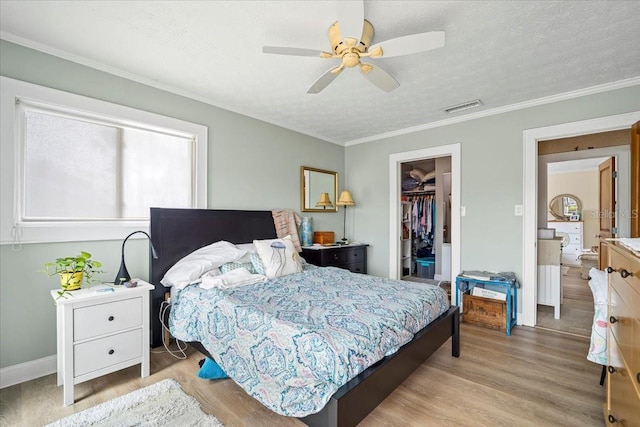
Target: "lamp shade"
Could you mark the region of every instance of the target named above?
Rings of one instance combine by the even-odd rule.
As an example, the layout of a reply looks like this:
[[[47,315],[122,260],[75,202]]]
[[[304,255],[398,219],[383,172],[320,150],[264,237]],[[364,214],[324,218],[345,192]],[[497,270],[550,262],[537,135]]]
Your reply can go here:
[[[316,207],[322,207],[324,208],[329,207],[333,207],[333,205],[331,201],[328,193],[325,192],[320,194],[320,196],[319,200],[316,204]]]
[[[355,203],[352,197],[350,192],[346,190],[345,190],[341,192],[339,199],[336,205],[341,206],[350,206],[355,205]]]

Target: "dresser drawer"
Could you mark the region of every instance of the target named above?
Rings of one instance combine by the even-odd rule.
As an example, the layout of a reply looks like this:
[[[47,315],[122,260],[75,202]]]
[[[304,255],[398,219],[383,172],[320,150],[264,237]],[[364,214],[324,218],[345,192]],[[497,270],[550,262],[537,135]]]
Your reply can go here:
[[[142,297],[138,297],[129,299],[83,307],[74,309],[73,329],[74,331],[74,342],[124,330],[142,325]]]
[[[617,271],[611,272],[611,277],[618,283],[625,283],[636,292],[640,294],[640,262],[634,261],[619,253],[617,248],[612,248],[610,256],[610,266]]]
[[[350,271],[354,273],[358,273],[365,274],[366,270],[365,263],[363,260],[362,262],[352,263],[343,266],[341,267],[347,269]]]
[[[611,366],[615,367],[615,372],[608,374],[609,400],[609,414],[619,421],[621,425],[628,427],[640,426],[640,396],[633,382],[638,380],[625,367],[623,362],[616,357],[617,348],[615,341],[611,342],[610,355]]]
[[[78,344],[74,346],[74,376],[77,377],[95,371],[129,360],[142,357],[142,328]]]
[[[327,266],[338,266],[346,263],[347,257],[347,253],[343,250],[325,250],[322,254],[322,265]]]
[[[359,247],[355,248],[351,248],[346,251],[345,250],[346,257],[345,262],[348,263],[354,263],[362,261],[364,262],[365,258],[365,247]]]
[[[549,222],[548,227],[556,229],[556,235],[558,232],[569,233],[575,233],[582,234],[582,222]]]
[[[609,325],[612,333],[620,345],[620,350],[627,361],[630,361],[633,346],[634,338],[635,321],[628,305],[629,300],[624,293],[621,294],[613,285],[610,292]]]

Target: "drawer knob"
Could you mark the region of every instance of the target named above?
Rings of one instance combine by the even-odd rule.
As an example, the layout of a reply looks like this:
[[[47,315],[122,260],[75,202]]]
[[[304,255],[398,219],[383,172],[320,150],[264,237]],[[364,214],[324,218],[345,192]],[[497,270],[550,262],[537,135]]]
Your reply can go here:
[[[640,384],[640,373],[639,371],[636,375],[637,382]]]
[[[613,324],[619,321],[618,320],[616,317],[612,316],[610,316],[609,320],[611,324]]]
[[[114,316],[109,316],[108,319],[108,321],[113,321],[114,320]]]
[[[109,350],[108,354],[111,355],[115,353],[116,352],[112,349],[110,350]]]
[[[609,415],[608,418],[609,423],[614,424],[614,423],[618,423],[619,422],[616,418],[611,415]]]
[[[606,269],[606,271],[609,275],[610,274],[617,271],[617,270],[613,268],[610,266],[609,265]]]
[[[625,268],[621,269],[620,274],[622,278],[626,278],[630,276],[633,276],[633,273],[628,272]]]
[[[616,371],[616,370],[613,366],[609,365],[607,369],[610,374],[614,374]]]

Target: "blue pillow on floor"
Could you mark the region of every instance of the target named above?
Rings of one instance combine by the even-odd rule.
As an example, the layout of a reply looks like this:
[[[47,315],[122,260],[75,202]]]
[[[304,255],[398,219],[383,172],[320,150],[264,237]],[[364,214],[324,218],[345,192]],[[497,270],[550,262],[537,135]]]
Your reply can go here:
[[[219,379],[228,378],[228,376],[217,363],[213,360],[207,357],[201,367],[198,373],[198,377],[206,379]]]

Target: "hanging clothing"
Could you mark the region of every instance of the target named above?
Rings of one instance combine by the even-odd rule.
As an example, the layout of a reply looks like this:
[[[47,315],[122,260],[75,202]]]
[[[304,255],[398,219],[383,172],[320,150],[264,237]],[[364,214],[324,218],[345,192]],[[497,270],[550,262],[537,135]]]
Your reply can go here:
[[[412,234],[429,245],[432,245],[435,234],[435,219],[436,211],[435,194],[424,194],[420,195],[413,195],[407,196],[407,200],[412,204],[412,211],[411,224]]]

